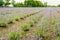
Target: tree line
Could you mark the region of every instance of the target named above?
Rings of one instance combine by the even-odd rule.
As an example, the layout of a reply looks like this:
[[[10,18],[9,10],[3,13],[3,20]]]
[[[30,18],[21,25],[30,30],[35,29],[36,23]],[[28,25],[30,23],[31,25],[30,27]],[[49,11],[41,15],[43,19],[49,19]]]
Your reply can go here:
[[[0,7],[9,7],[9,5],[12,5],[14,7],[48,7],[47,2],[44,3],[40,1],[34,0],[26,0],[23,2],[17,2],[17,4],[15,0],[0,0]],[[60,6],[59,4],[58,6]]]
[[[0,0],[0,7],[9,7],[9,5],[12,5],[14,7],[47,7],[47,3],[42,3],[41,1],[33,0],[25,0],[24,2],[20,3],[21,2],[16,3],[15,0]]]

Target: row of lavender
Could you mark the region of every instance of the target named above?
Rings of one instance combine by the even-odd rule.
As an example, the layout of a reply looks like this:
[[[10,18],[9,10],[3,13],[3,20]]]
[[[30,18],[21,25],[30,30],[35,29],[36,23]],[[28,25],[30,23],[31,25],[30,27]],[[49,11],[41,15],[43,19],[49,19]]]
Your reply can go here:
[[[2,21],[8,23],[8,22],[16,19],[16,18],[20,19],[19,18],[27,15],[32,13],[37,12],[40,10],[41,10],[43,9],[35,8],[0,8],[0,21]],[[27,10],[27,11],[26,12],[26,10]]]

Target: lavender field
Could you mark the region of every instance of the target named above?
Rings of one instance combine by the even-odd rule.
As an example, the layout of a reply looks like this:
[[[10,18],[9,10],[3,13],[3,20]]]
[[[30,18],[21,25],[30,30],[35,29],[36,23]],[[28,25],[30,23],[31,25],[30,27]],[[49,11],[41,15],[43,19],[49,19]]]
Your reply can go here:
[[[41,7],[36,8],[38,7],[32,8],[34,7],[30,8],[32,7],[28,8],[30,7],[26,8],[28,7],[24,8],[0,8],[0,40],[60,40],[60,8],[55,8],[49,7],[49,8],[47,7],[45,8],[46,7],[42,8],[44,7],[39,8]]]

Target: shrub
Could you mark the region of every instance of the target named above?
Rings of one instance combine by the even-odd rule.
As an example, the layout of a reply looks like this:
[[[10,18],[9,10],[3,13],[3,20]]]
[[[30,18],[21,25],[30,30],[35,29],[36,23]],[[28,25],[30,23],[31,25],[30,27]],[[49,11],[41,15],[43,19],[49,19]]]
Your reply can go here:
[[[19,21],[19,19],[17,18],[14,20]]]
[[[29,27],[31,27],[27,24],[22,24],[21,27],[22,30],[25,31],[29,31]]]
[[[24,16],[21,16],[20,19],[24,19]]]
[[[27,18],[29,15],[30,14],[27,14]]]
[[[9,24],[13,23],[13,19],[9,19],[8,25]]]
[[[27,23],[32,27],[34,25],[34,21],[32,20],[31,20]]]
[[[23,31],[19,32],[11,31],[13,32],[9,32],[8,37],[9,40],[19,40],[23,38],[21,37],[23,37],[27,34]]]
[[[0,22],[0,27],[7,27],[7,23],[4,22]]]
[[[23,37],[27,34],[23,31],[19,32],[11,31],[13,32],[9,32],[8,37],[9,40],[19,40],[23,38],[21,37]]]
[[[15,20],[18,21],[19,21],[19,16],[14,15]]]
[[[13,31],[11,32],[10,32],[8,36],[9,36],[9,40],[20,40],[20,36],[19,32],[15,32]]]

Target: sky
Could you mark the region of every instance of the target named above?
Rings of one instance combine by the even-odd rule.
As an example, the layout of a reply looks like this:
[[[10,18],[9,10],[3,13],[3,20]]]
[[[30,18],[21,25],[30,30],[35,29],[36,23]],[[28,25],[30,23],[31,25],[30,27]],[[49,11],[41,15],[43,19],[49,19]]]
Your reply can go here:
[[[46,2],[49,4],[47,5],[56,5],[60,4],[60,0],[39,0],[42,1],[43,3]],[[24,0],[14,0],[17,2],[24,2]]]

